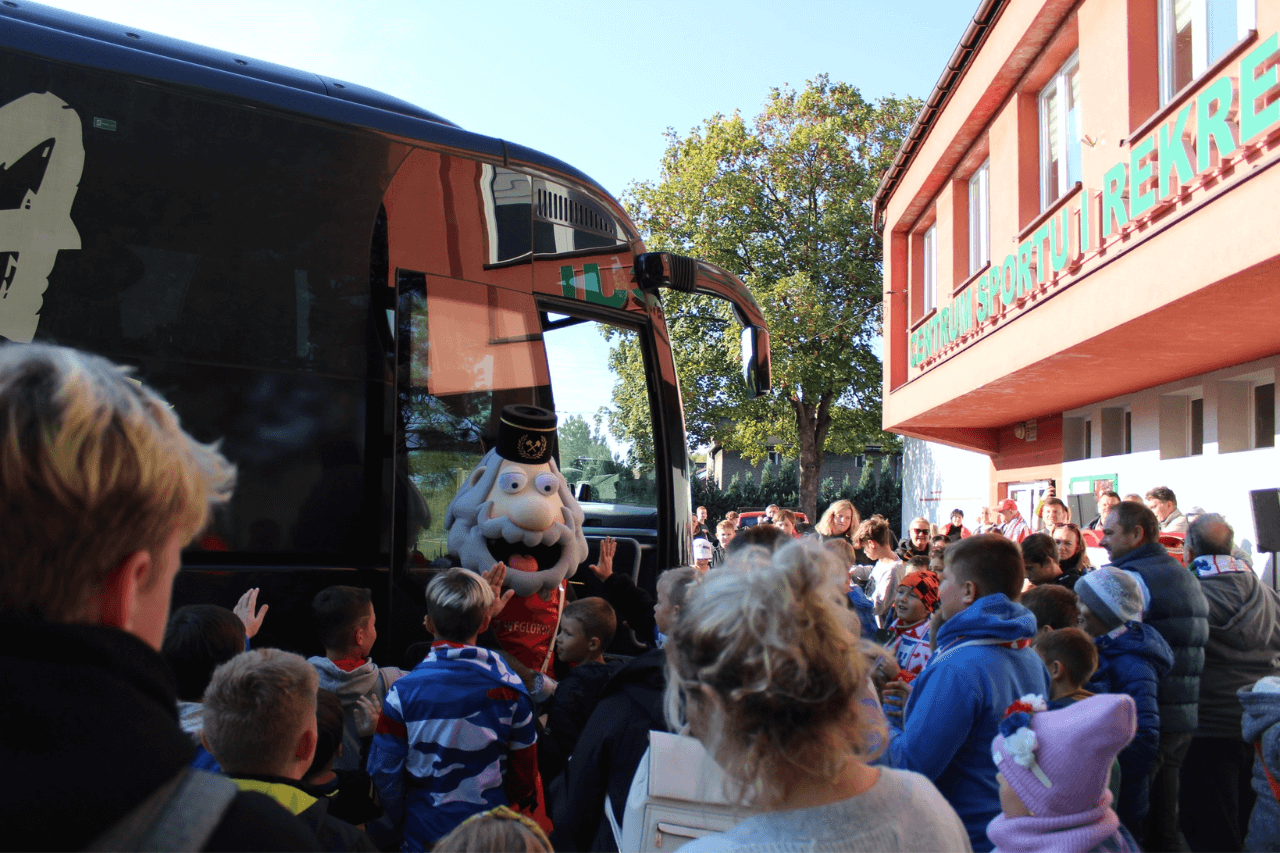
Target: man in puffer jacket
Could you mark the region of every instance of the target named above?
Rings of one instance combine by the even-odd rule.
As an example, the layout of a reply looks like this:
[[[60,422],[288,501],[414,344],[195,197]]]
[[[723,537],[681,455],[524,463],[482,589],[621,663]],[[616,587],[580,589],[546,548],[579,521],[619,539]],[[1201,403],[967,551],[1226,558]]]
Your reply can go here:
[[[1153,512],[1138,502],[1123,501],[1106,516],[1102,546],[1107,549],[1113,566],[1137,577],[1145,588],[1147,603],[1142,622],[1157,630],[1173,650],[1174,662],[1172,670],[1160,680],[1158,695],[1161,729],[1160,744],[1151,781],[1151,804],[1145,837],[1138,839],[1145,850],[1185,849],[1178,827],[1179,779],[1182,765],[1198,723],[1200,680],[1204,667],[1204,650],[1209,638],[1208,605],[1195,575],[1172,558],[1159,543],[1159,524]]]
[[[1252,851],[1280,851],[1280,780],[1280,735],[1280,677],[1268,676],[1250,688],[1240,689],[1238,696],[1244,708],[1243,725],[1243,737],[1256,751],[1252,785],[1256,795],[1256,803],[1249,824],[1249,830],[1245,840],[1245,849]]]
[[[1240,739],[1243,708],[1237,694],[1264,677],[1280,674],[1280,594],[1261,582],[1248,565],[1233,557],[1233,530],[1219,514],[1202,514],[1190,525],[1186,541],[1186,554],[1209,604],[1210,639],[1205,651],[1206,665],[1201,681],[1199,723],[1182,769],[1180,809],[1182,828],[1192,851],[1242,850],[1255,797],[1249,783],[1255,750]]]

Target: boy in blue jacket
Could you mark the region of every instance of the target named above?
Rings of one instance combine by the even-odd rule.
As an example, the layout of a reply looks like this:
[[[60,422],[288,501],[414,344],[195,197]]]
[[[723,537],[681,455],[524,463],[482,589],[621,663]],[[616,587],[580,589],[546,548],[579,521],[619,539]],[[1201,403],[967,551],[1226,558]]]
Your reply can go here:
[[[1137,732],[1131,743],[1117,755],[1121,770],[1121,789],[1116,811],[1124,825],[1136,836],[1142,837],[1142,823],[1148,814],[1150,802],[1150,775],[1159,749],[1160,717],[1157,695],[1159,681],[1173,667],[1174,657],[1171,647],[1155,629],[1142,623],[1144,599],[1137,581],[1127,572],[1110,566],[1084,575],[1076,584],[1075,591],[1079,599],[1079,626],[1093,638],[1098,651],[1099,665],[1092,679],[1084,687],[1095,693],[1125,693],[1134,699],[1137,712]]]
[[[1038,629],[1034,614],[1017,603],[1026,575],[1019,546],[998,534],[982,534],[963,539],[946,548],[939,592],[937,647],[928,664],[910,685],[893,684],[886,688],[886,695],[896,689],[907,694],[902,724],[891,718],[890,741],[886,759],[891,766],[917,771],[931,779],[961,817],[975,852],[992,850],[985,828],[1001,810],[998,785],[990,748],[1006,709],[1026,694],[1050,695],[1050,681],[1044,665],[1030,644]]]
[[[427,589],[427,629],[437,637],[426,659],[392,685],[383,704],[368,758],[368,770],[390,819],[403,832],[403,851],[425,851],[469,817],[501,805],[532,809],[536,799],[537,757],[533,702],[521,680],[496,652],[476,645],[476,638],[512,595],[496,596],[506,570],[501,563],[483,577],[463,568],[451,568],[433,578]]]

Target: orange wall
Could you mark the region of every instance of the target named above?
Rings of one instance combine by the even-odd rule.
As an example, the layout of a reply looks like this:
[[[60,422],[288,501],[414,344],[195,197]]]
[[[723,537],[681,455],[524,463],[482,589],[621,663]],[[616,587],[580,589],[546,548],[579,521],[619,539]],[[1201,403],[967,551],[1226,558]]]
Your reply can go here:
[[[1023,231],[1040,216],[1037,99],[1040,89],[1073,51],[1079,49],[1083,188],[1072,204],[1097,210],[1105,172],[1129,161],[1132,144],[1143,141],[1222,74],[1234,74],[1241,60],[1280,28],[1280,0],[1258,0],[1258,37],[1227,61],[1227,68],[1200,79],[1152,128],[1142,128],[1159,108],[1155,0],[1012,0],[995,24],[892,195],[884,202],[886,315],[884,421],[886,429],[993,454],[993,477],[1003,482],[1038,477],[1061,463],[1061,411],[1280,350],[1280,287],[1274,286],[1280,251],[1274,211],[1280,187],[1280,134],[1280,125],[1213,178],[1193,180],[1184,196],[1113,239],[1102,252],[1085,253],[1080,267],[1038,286],[994,325],[951,346],[921,370],[908,364],[911,331],[921,320],[917,273],[906,264],[912,234],[937,217],[940,304],[968,278],[966,181],[988,149],[990,156],[992,263],[997,267],[1029,237]],[[1039,419],[1038,447],[1011,438],[1016,421]]]

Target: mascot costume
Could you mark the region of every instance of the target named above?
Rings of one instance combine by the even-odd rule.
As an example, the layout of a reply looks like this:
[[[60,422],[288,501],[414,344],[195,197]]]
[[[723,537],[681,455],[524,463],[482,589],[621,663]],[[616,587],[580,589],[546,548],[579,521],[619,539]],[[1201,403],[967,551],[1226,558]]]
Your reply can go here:
[[[492,621],[501,647],[535,673],[550,673],[556,631],[564,605],[567,580],[587,557],[588,548],[582,529],[584,514],[555,461],[557,417],[554,413],[534,406],[516,405],[502,409],[497,445],[486,454],[448,507],[445,519],[449,551],[459,557],[462,566],[482,574],[501,562],[507,566],[504,585],[516,594]]]

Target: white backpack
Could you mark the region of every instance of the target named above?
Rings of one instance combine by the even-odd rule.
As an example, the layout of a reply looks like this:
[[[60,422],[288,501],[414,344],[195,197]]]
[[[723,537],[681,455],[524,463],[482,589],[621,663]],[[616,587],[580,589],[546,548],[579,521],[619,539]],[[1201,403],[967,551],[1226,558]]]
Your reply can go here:
[[[729,803],[724,794],[724,774],[696,739],[659,731],[651,731],[649,747],[642,758],[632,782],[620,829],[615,820],[612,805],[606,798],[606,809],[620,853],[669,853],[695,839],[729,830],[745,817],[746,813]]]

